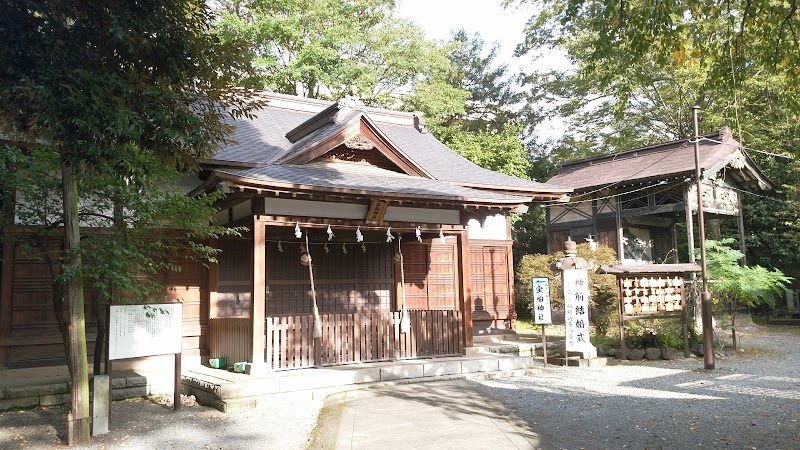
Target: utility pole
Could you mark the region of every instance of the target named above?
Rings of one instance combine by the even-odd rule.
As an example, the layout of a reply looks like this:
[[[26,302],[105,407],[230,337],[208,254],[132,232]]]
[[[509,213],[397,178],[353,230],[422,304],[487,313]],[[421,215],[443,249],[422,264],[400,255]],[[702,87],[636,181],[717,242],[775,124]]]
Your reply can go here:
[[[693,106],[692,110],[694,137],[695,174],[697,193],[697,216],[699,232],[699,243],[701,254],[702,282],[703,290],[701,294],[701,306],[703,337],[703,348],[705,369],[710,370],[715,369],[713,335],[712,312],[711,295],[708,289],[708,281],[705,240],[705,231],[703,201],[703,192],[701,178],[699,143],[698,118],[697,113],[700,106]]]

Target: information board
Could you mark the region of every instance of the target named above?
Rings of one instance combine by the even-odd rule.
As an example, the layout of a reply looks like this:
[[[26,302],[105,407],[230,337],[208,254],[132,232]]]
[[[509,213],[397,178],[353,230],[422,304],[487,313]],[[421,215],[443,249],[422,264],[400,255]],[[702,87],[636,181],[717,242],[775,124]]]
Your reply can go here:
[[[111,305],[109,313],[109,360],[114,360],[168,354],[179,354],[182,350],[182,303],[170,303],[168,304],[129,305]]]
[[[548,325],[552,323],[549,284],[549,278],[533,278],[532,281],[533,303],[533,312],[535,324]]]
[[[563,282],[565,306],[566,351],[584,351],[589,344],[589,294],[588,271],[584,269],[568,269],[563,271]]]

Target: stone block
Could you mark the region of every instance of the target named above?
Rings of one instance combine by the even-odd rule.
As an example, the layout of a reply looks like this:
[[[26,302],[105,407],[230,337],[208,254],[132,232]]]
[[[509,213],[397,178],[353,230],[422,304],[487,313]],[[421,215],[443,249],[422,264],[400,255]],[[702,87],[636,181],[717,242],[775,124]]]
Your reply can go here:
[[[58,384],[54,384],[30,386],[10,387],[6,387],[6,397],[10,399],[14,398],[31,397],[36,397],[44,395],[68,393],[68,387],[67,383],[60,383]]]
[[[93,378],[92,409],[92,436],[101,435],[109,432],[110,403],[109,392],[110,380],[108,375],[98,375]]]
[[[357,384],[377,382],[381,380],[381,372],[380,368],[374,367],[376,368],[362,368],[357,370],[352,373],[352,384]]]
[[[629,349],[627,357],[628,360],[640,360],[644,358],[645,354],[645,350],[639,349]]]
[[[499,366],[498,359],[494,358],[488,358],[486,359],[475,359],[461,362],[462,369],[461,373],[464,374],[484,372],[499,371]]]
[[[70,394],[47,394],[39,397],[39,404],[42,406],[53,406],[66,404],[70,402]]]
[[[135,375],[137,376],[130,376],[126,377],[126,381],[127,387],[147,386],[147,378],[143,376]]]
[[[0,411],[35,407],[39,405],[39,399],[38,395],[33,397],[29,397],[11,398],[3,400],[0,400]]]
[[[127,378],[125,377],[121,377],[119,378],[113,378],[111,381],[111,388],[114,389],[118,389],[127,387]]]
[[[424,369],[423,364],[410,364],[408,365],[401,365],[382,368],[380,370],[382,381],[388,381],[412,378],[420,378],[424,376]]]
[[[147,386],[138,386],[134,387],[129,387],[118,389],[112,389],[112,400],[120,400],[137,397],[144,397],[148,395]]]
[[[504,358],[498,360],[498,364],[499,370],[505,371],[514,370],[526,369],[532,367],[534,363],[533,357],[519,357],[517,358]]]
[[[661,359],[662,355],[662,353],[661,349],[657,348],[649,348],[645,349],[645,358],[649,360],[654,360]]]
[[[447,361],[443,362],[435,362],[423,364],[423,376],[426,377],[440,376],[457,374],[461,374],[461,363],[458,361]]]

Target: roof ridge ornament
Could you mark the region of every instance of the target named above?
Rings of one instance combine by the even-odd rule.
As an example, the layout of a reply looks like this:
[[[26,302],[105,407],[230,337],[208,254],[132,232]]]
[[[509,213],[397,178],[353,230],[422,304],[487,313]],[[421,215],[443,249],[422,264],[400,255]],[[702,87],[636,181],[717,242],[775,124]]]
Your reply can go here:
[[[364,103],[360,99],[355,92],[355,89],[352,89],[351,93],[346,94],[345,96],[337,101],[340,111],[343,109],[357,110],[364,111],[366,107]]]

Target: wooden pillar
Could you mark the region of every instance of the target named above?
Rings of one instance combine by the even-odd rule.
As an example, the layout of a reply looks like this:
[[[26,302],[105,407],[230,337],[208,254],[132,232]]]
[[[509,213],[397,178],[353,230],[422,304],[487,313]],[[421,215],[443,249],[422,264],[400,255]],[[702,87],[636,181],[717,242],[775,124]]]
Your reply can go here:
[[[678,241],[677,236],[677,232],[676,223],[673,219],[670,230],[672,241],[672,247],[673,251],[672,262],[676,264],[679,263]]]
[[[617,258],[622,265],[624,258],[624,243],[623,239],[624,235],[623,231],[621,215],[621,210],[622,206],[621,195],[617,194],[616,197],[615,220],[616,218],[617,244]]]
[[[464,334],[462,342],[465,348],[473,346],[473,332],[472,309],[473,309],[471,291],[471,280],[470,251],[469,238],[466,229],[459,232],[458,236],[459,244],[459,257],[461,277],[460,291],[462,316],[464,323]]]
[[[546,229],[545,227],[546,235],[546,251],[548,255],[552,254],[554,250],[553,247],[553,243],[551,243],[551,220],[550,213],[551,207],[545,207],[545,211]]]
[[[740,262],[742,266],[747,266],[747,258],[746,254],[747,250],[746,246],[743,215],[743,207],[741,193],[738,197],[738,204],[737,225],[739,240],[739,244],[740,250],[743,256]]]
[[[265,330],[266,296],[266,224],[255,216],[253,224],[253,242],[251,264],[251,294],[250,315],[252,323],[252,348],[251,361],[253,365],[265,364]]]
[[[687,188],[684,192],[685,214],[686,218],[687,236],[688,257],[691,264],[696,262],[694,251],[693,217],[688,190]],[[693,278],[696,276],[693,272]]]
[[[593,193],[592,206],[592,221],[591,230],[592,237],[596,242],[598,239],[598,202],[595,195]]]
[[[14,257],[14,247],[12,234],[6,229],[3,234],[2,259],[2,289],[0,292],[0,369],[5,368],[8,364],[8,348],[5,341],[9,336],[11,328],[11,310],[12,288]]]

